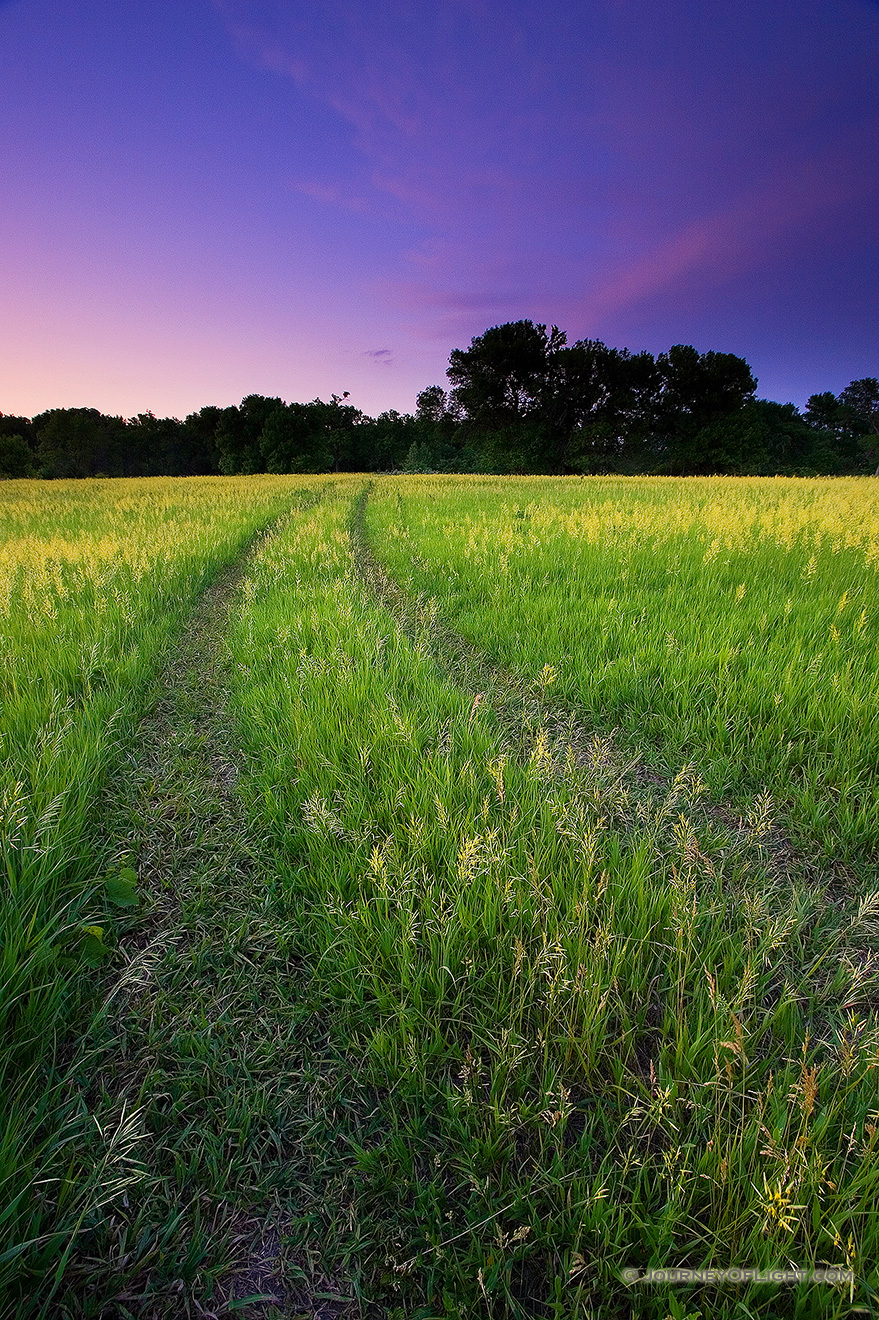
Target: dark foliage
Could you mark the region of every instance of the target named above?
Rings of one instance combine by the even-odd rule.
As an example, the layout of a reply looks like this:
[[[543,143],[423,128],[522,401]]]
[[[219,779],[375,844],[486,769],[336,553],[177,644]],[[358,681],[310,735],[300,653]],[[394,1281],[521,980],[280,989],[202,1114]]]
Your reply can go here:
[[[38,475],[33,453],[25,438],[19,434],[0,432],[0,479],[30,478]]]
[[[489,328],[465,349],[453,349],[447,372],[450,389],[432,385],[418,395],[414,415],[390,410],[373,419],[346,402],[347,394],[303,404],[250,394],[236,407],[205,407],[181,420],[145,413],[129,419],[105,416],[93,408],[52,409],[31,419],[0,414],[0,477],[67,477],[396,471],[561,474],[610,473],[801,475],[869,473],[879,464],[879,379],[855,380],[840,393],[813,394],[804,410],[755,398],[757,383],[745,359],[679,344],[656,356],[612,348],[594,339],[569,344],[563,330],[523,320]]]

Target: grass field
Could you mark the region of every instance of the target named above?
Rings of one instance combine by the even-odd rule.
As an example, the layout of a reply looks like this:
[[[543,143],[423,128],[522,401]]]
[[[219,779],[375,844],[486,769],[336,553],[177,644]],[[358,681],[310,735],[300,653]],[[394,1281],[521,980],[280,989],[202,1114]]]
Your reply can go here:
[[[873,480],[351,478],[8,483],[0,493],[2,601],[4,929],[0,1315],[92,1317],[184,1315],[454,1317],[477,1316],[837,1316],[875,1313],[877,1248],[879,705],[879,509]],[[620,1272],[652,1268],[847,1269],[837,1283],[630,1284]]]

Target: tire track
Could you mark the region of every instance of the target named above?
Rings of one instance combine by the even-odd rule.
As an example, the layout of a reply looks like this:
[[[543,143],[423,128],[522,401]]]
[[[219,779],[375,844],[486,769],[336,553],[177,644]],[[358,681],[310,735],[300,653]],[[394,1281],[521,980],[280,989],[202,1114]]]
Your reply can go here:
[[[143,912],[120,926],[123,965],[71,1057],[66,1082],[100,1133],[110,1131],[122,1116],[129,1138],[122,1157],[129,1172],[123,1187],[80,1233],[53,1304],[65,1315],[135,1316],[144,1320],[175,1314],[242,1315],[246,1320],[296,1310],[328,1318],[348,1309],[311,1301],[315,1290],[344,1295],[338,1282],[291,1264],[283,1238],[288,1219],[283,1204],[297,1186],[297,1168],[280,1138],[303,1093],[303,1025],[292,1002],[303,971],[287,953],[290,913],[271,887],[272,853],[237,792],[243,760],[227,699],[229,660],[223,639],[251,562],[286,513],[268,523],[204,591],[157,677],[150,708],[139,725],[138,743],[102,796],[100,853],[109,872],[127,864],[136,868]],[[306,491],[293,509],[310,507],[328,493]]]
[[[782,883],[794,874],[806,881],[848,888],[852,878],[845,868],[833,865],[829,876],[809,857],[796,848],[787,834],[771,819],[769,799],[758,799],[746,817],[731,803],[709,801],[695,765],[685,766],[672,781],[636,758],[627,758],[613,738],[583,724],[577,710],[494,664],[444,620],[435,602],[411,597],[376,558],[369,541],[365,514],[373,483],[367,483],[353,506],[349,528],[354,562],[359,576],[412,644],[429,654],[457,685],[472,695],[475,708],[483,703],[494,711],[510,752],[521,760],[531,759],[539,739],[545,739],[549,762],[561,779],[569,767],[571,748],[576,764],[593,778],[600,793],[622,790],[633,823],[673,826],[684,811],[697,830],[710,834],[712,849],[722,858],[744,858],[763,869],[774,882]]]

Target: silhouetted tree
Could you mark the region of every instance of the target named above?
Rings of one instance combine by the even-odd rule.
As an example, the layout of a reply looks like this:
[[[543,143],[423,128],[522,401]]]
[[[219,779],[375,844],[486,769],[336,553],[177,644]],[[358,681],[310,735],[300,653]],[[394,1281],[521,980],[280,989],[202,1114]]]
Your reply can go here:
[[[653,357],[648,351],[632,355],[626,350],[612,350],[599,341],[581,341],[560,353],[570,384],[572,401],[562,434],[564,469],[579,472],[640,470],[650,461],[649,441],[659,374]]]
[[[451,397],[464,416],[468,433],[495,470],[529,472],[600,471],[641,455],[651,428],[659,380],[655,361],[649,353],[631,355],[596,340],[582,340],[568,346],[564,331],[522,321],[498,326],[473,339],[469,349],[452,351],[448,375],[453,387]]]
[[[873,416],[873,385],[879,390],[879,384],[872,378],[853,382],[837,397],[831,392],[816,393],[807,400],[806,421],[817,431],[822,432],[835,453],[840,471],[868,470],[876,464],[879,443],[874,443],[870,432],[879,428],[879,421]]]
[[[0,476],[9,478],[32,477],[37,475],[38,471],[35,453],[35,440],[32,424],[27,417],[0,414]]]
[[[828,433],[809,426],[792,403],[784,405],[766,400],[749,400],[743,407],[712,422],[698,433],[694,446],[701,455],[704,469],[713,473],[733,475],[805,475],[832,474],[838,470],[838,460]]]
[[[793,407],[755,398],[756,382],[745,359],[679,344],[659,356],[614,349],[595,339],[570,344],[560,328],[522,320],[492,327],[449,355],[449,391],[436,384],[419,392],[413,416],[390,410],[373,419],[346,402],[347,393],[303,404],[248,394],[238,407],[205,407],[181,421],[144,412],[126,421],[89,408],[51,409],[31,419],[0,414],[0,475],[71,477],[277,472],[410,471],[524,473],[603,472],[835,474],[872,471],[879,462],[879,380],[872,376],[853,381],[837,396],[829,392],[810,396],[804,417]]]
[[[411,442],[400,469],[409,472],[473,472],[486,470],[486,460],[482,449],[472,443],[472,430],[462,425],[463,411],[451,395],[439,385],[427,387],[417,395],[415,416],[410,422]]]
[[[353,470],[353,460],[357,450],[356,435],[363,418],[362,412],[355,407],[344,403],[344,399],[349,397],[347,390],[340,396],[332,393],[329,403],[324,403],[320,400],[315,400],[312,406],[316,409],[326,436],[326,441],[331,457],[331,471],[337,472]]]
[[[552,439],[544,416],[551,356],[567,342],[563,332],[524,320],[497,326],[474,338],[467,350],[452,350],[447,371],[454,405],[459,408],[472,441],[485,452],[491,464],[500,470],[541,472],[551,470],[553,464]]]
[[[312,404],[292,403],[275,408],[266,421],[260,437],[260,446],[263,459],[263,470],[273,473],[318,473],[330,471],[332,457],[324,430]]]
[[[700,353],[690,345],[676,345],[656,359],[659,387],[655,405],[655,435],[659,469],[671,473],[696,474],[712,472],[712,424],[742,409],[754,396],[757,384],[746,361],[732,354],[711,352]]]
[[[119,473],[124,449],[125,420],[120,417],[109,417],[92,408],[50,409],[32,419],[36,440],[37,458],[42,476],[52,478],[85,478]]]
[[[356,438],[359,452],[362,456],[360,465],[354,470],[369,471],[391,471],[400,470],[417,433],[416,418],[410,414],[402,414],[395,410],[387,410],[374,419],[366,417],[358,428]]]
[[[554,326],[548,334],[546,325],[536,325],[528,319],[494,327],[473,339],[468,350],[452,350],[447,373],[453,387],[453,397],[467,419],[483,428],[507,427],[531,417],[539,407],[545,392],[549,355],[566,343],[566,336]]]
[[[22,435],[14,434],[0,434],[0,479],[15,479],[36,477],[37,473],[36,463],[30,447]]]
[[[344,396],[333,395],[328,403],[317,399],[308,404],[283,404],[272,411],[265,424],[259,440],[264,470],[275,473],[289,472],[314,473],[350,470],[355,450],[355,432],[363,418],[359,410],[343,402]]]
[[[416,401],[416,417],[419,421],[436,425],[442,424],[447,419],[448,397],[442,386],[435,385],[426,388],[417,394]]]
[[[876,432],[879,428],[879,379],[873,377],[853,381],[840,393],[839,403],[853,414],[863,429],[864,433]]]
[[[853,381],[842,391],[839,397],[840,404],[849,411],[854,420],[853,432],[860,455],[865,466],[871,468],[879,462],[879,379],[870,377]],[[875,473],[879,476],[879,466]]]
[[[260,442],[264,427],[274,411],[285,406],[280,398],[270,398],[256,394],[245,396],[240,406],[223,409],[217,423],[215,438],[220,471],[226,475],[259,473],[266,470],[265,461]]]
[[[132,476],[189,475],[186,450],[184,424],[176,418],[158,418],[150,411],[128,419],[122,437],[121,475]]]
[[[36,443],[31,420],[22,416],[4,414],[0,411],[0,436],[18,435],[25,440],[32,452],[35,451]]]
[[[185,469],[189,475],[207,475],[219,473],[219,456],[216,440],[217,431],[223,410],[215,406],[205,406],[197,412],[189,414],[184,421],[181,442],[185,450]]]

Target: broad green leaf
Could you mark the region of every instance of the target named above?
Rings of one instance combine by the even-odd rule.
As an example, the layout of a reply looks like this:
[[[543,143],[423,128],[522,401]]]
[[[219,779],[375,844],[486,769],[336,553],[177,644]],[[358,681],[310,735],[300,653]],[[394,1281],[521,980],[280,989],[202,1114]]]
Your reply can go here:
[[[96,967],[100,965],[110,952],[103,940],[103,928],[99,926],[82,926],[81,931],[80,949],[83,960],[90,966]]]
[[[136,908],[139,904],[139,898],[136,891],[137,875],[131,868],[123,868],[118,875],[108,877],[106,881],[106,890],[109,901],[118,907],[125,908]]]

